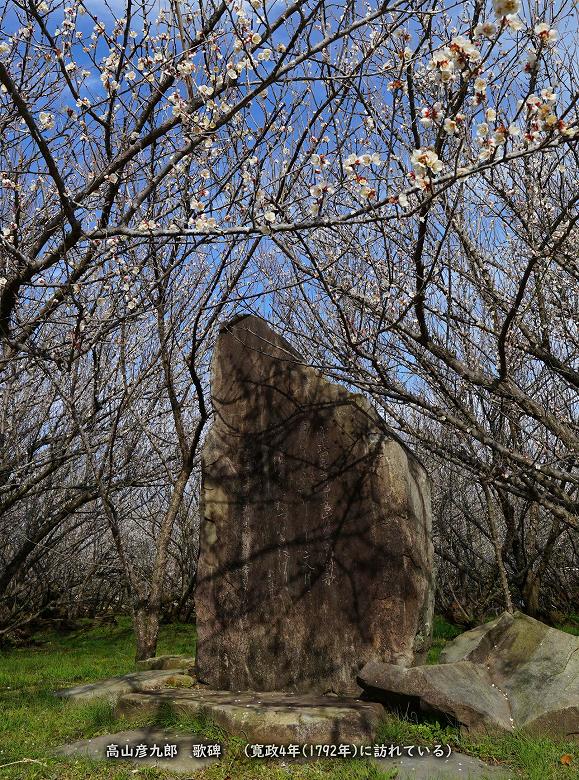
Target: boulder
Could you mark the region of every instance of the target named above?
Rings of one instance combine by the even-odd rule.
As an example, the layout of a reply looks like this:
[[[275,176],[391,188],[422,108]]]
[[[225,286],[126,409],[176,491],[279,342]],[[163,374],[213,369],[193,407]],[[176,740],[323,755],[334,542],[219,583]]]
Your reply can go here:
[[[199,680],[215,689],[333,693],[350,695],[359,691],[354,678],[368,660],[409,665],[429,647],[433,604],[430,479],[417,458],[387,431],[384,423],[366,399],[326,380],[260,317],[248,316],[231,321],[219,334],[212,362],[211,389],[215,417],[202,451],[202,507],[196,598],[198,640],[196,671]]]
[[[139,670],[177,670],[181,669],[186,670],[193,669],[195,665],[195,658],[190,656],[180,655],[164,655],[141,660],[136,662],[136,665]]]
[[[369,697],[400,704],[399,696],[408,701],[413,700],[422,709],[444,713],[472,731],[512,730],[518,727],[533,733],[575,738],[579,737],[579,638],[550,627],[521,613],[504,613],[495,620],[464,633],[448,645],[441,655],[441,664],[402,669],[380,663],[368,663],[357,678]]]
[[[514,614],[504,613],[495,620],[464,633],[447,646],[441,655],[441,663],[453,664],[464,660],[485,666],[496,686],[503,690],[508,699],[515,724],[533,732],[579,737],[579,637],[548,626],[520,612]]]
[[[512,731],[514,727],[508,702],[503,694],[492,682],[487,670],[482,666],[465,662],[443,665],[429,665],[406,668],[373,662],[363,668],[358,679],[369,698],[377,698],[388,704],[388,696],[384,697],[380,692],[397,696],[390,701],[406,710],[406,705],[410,704],[424,712],[442,713],[466,727],[472,732],[484,732],[499,729]]]

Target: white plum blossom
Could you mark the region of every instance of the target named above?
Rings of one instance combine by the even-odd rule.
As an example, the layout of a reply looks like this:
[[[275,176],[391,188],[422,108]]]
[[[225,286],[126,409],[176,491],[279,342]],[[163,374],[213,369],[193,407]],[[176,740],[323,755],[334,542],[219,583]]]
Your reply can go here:
[[[412,151],[411,160],[416,176],[423,178],[430,173],[436,174],[441,172],[443,168],[443,164],[435,150],[428,147],[423,147]]]
[[[457,132],[458,128],[457,121],[447,116],[444,121],[443,126],[443,130],[449,135],[453,135]]]
[[[183,77],[191,75],[195,71],[195,66],[193,62],[189,60],[184,60],[177,65],[177,71],[179,75]]]
[[[54,128],[55,124],[54,115],[48,112],[41,111],[39,114],[39,119],[40,125],[42,129],[50,129]]]
[[[325,194],[329,195],[334,194],[335,190],[328,182],[324,181],[320,181],[319,183],[311,186],[309,190],[311,196],[315,198],[321,198]]]
[[[480,141],[488,135],[489,131],[489,126],[486,122],[482,122],[477,126],[476,130],[476,134]]]
[[[536,25],[534,29],[535,34],[545,43],[551,43],[555,42],[558,38],[558,31],[555,29],[550,27],[550,25],[544,22],[543,22]]]
[[[366,153],[359,155],[352,153],[346,158],[345,162],[346,172],[352,172],[354,166],[369,166],[372,164],[380,164],[381,160],[379,153],[374,153],[372,154]]]
[[[434,53],[434,54],[429,64],[429,68],[433,76],[434,80],[438,83],[444,84],[453,80],[455,76],[455,72],[454,59],[452,53],[449,48],[445,47]]]
[[[527,53],[527,61],[525,67],[525,71],[529,72],[534,69],[537,61],[537,54],[535,50],[531,49]]]
[[[372,199],[376,197],[376,190],[375,188],[365,185],[361,187],[360,194],[364,197],[370,199]]]
[[[420,123],[425,127],[429,128],[437,121],[441,118],[442,108],[442,103],[437,102],[431,107],[425,107],[421,109],[421,114]]]
[[[213,217],[207,217],[203,215],[198,217],[194,220],[194,224],[195,230],[200,231],[215,229],[217,226],[217,220]]]
[[[156,222],[151,219],[145,219],[140,222],[138,226],[139,230],[147,231],[151,231],[155,230],[158,226]]]
[[[524,25],[522,21],[515,15],[510,15],[505,18],[506,24],[511,30],[516,31],[523,29]]]
[[[315,153],[310,156],[310,162],[314,167],[319,168],[324,168],[329,166],[329,161],[324,154],[319,154]]]
[[[552,87],[548,85],[548,87],[542,89],[540,94],[542,99],[546,102],[551,103],[557,103],[557,96]]]
[[[493,134],[492,139],[494,145],[497,146],[504,144],[506,142],[508,135],[508,129],[503,125],[499,125]]]
[[[493,8],[497,17],[501,19],[512,15],[516,15],[519,11],[521,6],[520,0],[493,0]]]
[[[535,113],[538,109],[539,105],[541,104],[541,100],[538,96],[534,95],[530,95],[525,102],[527,109],[529,113]]]
[[[474,31],[475,36],[483,36],[489,38],[491,38],[495,36],[497,32],[497,28],[495,24],[486,20],[485,22],[476,25]]]
[[[463,66],[469,63],[474,63],[479,61],[481,56],[479,50],[469,39],[464,36],[457,36],[451,40],[449,48],[453,55],[457,64]]]
[[[360,163],[365,166],[369,166],[373,164],[380,164],[381,160],[379,153],[374,153],[370,154],[366,153],[360,156]]]

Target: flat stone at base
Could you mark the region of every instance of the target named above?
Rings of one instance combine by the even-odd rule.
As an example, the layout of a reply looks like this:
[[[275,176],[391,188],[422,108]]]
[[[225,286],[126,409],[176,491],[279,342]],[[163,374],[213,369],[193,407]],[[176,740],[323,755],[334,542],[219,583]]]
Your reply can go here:
[[[175,676],[175,670],[149,670],[151,671],[134,672],[126,675],[106,679],[93,683],[57,691],[56,695],[63,698],[78,700],[88,700],[100,698],[106,698],[115,702],[121,695],[131,692],[158,687],[164,687],[165,680]]]
[[[516,774],[512,771],[501,767],[488,765],[476,758],[458,753],[452,753],[449,758],[437,758],[433,756],[413,757],[405,757],[377,760],[376,764],[384,771],[398,768],[397,780],[516,780]]]
[[[376,730],[384,711],[381,705],[346,697],[290,694],[269,692],[265,693],[220,691],[197,689],[193,690],[164,690],[155,692],[129,693],[119,699],[116,712],[122,715],[151,714],[161,707],[168,706],[177,712],[191,716],[205,714],[228,733],[244,738],[248,741],[272,744],[306,743],[323,744],[349,743],[354,744],[369,744],[373,742]]]
[[[164,655],[153,657],[136,662],[137,669],[142,670],[185,670],[194,669],[195,665],[195,657],[180,655]]]
[[[135,758],[121,759],[138,766],[148,766],[170,770],[176,773],[190,774],[214,761],[220,759],[208,758],[193,758],[191,754],[193,744],[204,744],[204,740],[199,740],[192,736],[178,733],[143,728],[114,734],[101,736],[59,747],[56,752],[60,755],[67,756],[84,756],[91,759],[107,761],[110,765],[116,765],[120,759],[106,758],[107,748],[110,744],[118,745],[119,751],[126,745],[133,747],[144,744],[151,746],[156,743],[162,750],[165,745],[177,745],[177,756],[173,758],[160,758],[148,757],[139,759]]]

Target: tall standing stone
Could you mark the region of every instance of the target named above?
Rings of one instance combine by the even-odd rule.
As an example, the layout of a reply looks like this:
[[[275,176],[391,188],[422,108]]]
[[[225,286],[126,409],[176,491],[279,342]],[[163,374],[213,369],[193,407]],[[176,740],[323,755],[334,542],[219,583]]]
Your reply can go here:
[[[212,399],[216,418],[204,444],[202,460],[202,513],[196,596],[198,642],[197,671],[200,680],[219,690],[282,690],[353,693],[357,672],[370,660],[409,665],[429,643],[433,607],[430,484],[425,470],[406,448],[386,434],[377,413],[365,399],[325,380],[319,372],[305,365],[301,356],[260,318],[248,315],[226,324],[218,338],[212,364]]]

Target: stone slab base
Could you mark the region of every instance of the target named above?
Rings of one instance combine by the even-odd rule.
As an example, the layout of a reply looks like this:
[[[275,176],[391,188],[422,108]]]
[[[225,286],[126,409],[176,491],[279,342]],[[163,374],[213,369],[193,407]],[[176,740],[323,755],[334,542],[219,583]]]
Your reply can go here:
[[[151,670],[130,673],[126,675],[105,679],[94,683],[56,691],[56,696],[74,700],[88,700],[100,698],[104,698],[115,702],[122,695],[127,693],[146,689],[167,687],[167,681],[175,676],[175,670]]]
[[[56,752],[60,755],[71,757],[83,756],[90,759],[106,761],[111,767],[116,766],[120,762],[115,758],[107,758],[107,749],[109,745],[116,745],[120,753],[123,748],[129,747],[135,750],[138,745],[157,745],[162,752],[166,745],[177,746],[177,754],[171,758],[156,758],[148,756],[143,758],[127,758],[122,760],[140,767],[149,766],[189,775],[195,771],[218,759],[212,758],[194,758],[192,754],[193,746],[205,744],[204,740],[199,740],[192,735],[142,728],[83,740],[58,748]]]
[[[161,706],[189,716],[206,715],[227,732],[253,742],[273,744],[307,743],[318,744],[368,744],[373,742],[378,724],[384,711],[381,705],[350,698],[282,693],[240,693],[200,689],[187,690],[164,690],[152,692],[128,693],[120,697],[117,706],[117,714],[124,715],[154,714]]]

